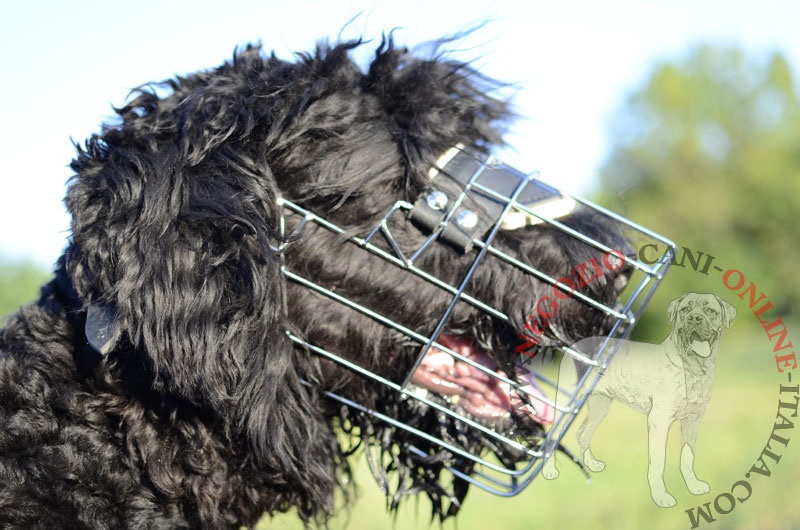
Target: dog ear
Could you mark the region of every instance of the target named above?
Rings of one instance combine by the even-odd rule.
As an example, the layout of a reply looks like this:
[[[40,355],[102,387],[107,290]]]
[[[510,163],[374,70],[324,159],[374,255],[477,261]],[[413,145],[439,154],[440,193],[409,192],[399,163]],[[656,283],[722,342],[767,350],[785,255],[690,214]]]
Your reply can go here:
[[[722,299],[718,296],[715,296],[722,310],[723,322],[726,328],[729,329],[731,325],[737,314],[736,308]]]
[[[391,132],[413,174],[426,176],[433,161],[449,148],[459,143],[474,146],[502,145],[503,134],[513,113],[504,92],[508,88],[501,83],[482,75],[470,65],[461,62],[444,60],[445,50],[452,41],[444,40],[434,44],[430,61],[413,56],[404,48],[396,48],[391,38],[385,38],[376,52],[375,57],[361,83],[364,90],[378,98],[383,109],[392,123]]]
[[[87,309],[86,332],[88,342],[106,356],[106,362],[144,369],[157,393],[182,399],[209,415],[234,445],[248,441],[256,462],[292,482],[292,487],[305,492],[326,492],[312,498],[313,502],[328,502],[333,476],[335,441],[310,390],[301,381],[315,378],[315,364],[305,356],[299,355],[286,335],[282,299],[285,294],[279,259],[270,246],[277,217],[274,181],[267,163],[247,151],[216,150],[213,141],[236,136],[238,130],[255,121],[245,110],[218,100],[177,96],[167,104],[201,105],[207,101],[210,108],[187,108],[175,115],[152,108],[163,104],[152,96],[139,103],[139,110],[123,112],[123,124],[91,139],[72,165],[75,172],[65,200],[73,219],[71,245],[67,252],[68,272],[77,293]]]
[[[677,318],[678,310],[682,301],[687,295],[687,293],[671,301],[668,306],[668,319],[671,324],[675,324]]]

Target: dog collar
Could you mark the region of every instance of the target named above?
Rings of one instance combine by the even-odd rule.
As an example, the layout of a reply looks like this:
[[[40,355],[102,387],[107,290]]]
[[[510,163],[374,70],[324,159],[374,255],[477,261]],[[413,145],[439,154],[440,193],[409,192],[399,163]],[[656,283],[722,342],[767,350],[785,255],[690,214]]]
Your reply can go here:
[[[499,222],[503,230],[514,230],[559,218],[571,213],[577,205],[575,200],[562,194],[556,189],[538,180],[532,180],[524,173],[491,158],[483,160],[459,144],[446,152],[429,171],[431,187],[419,196],[409,214],[410,219],[425,232],[441,231],[440,239],[465,252],[471,251],[474,239],[482,240],[493,226]],[[513,193],[523,180],[529,182],[517,197],[514,205],[503,215]]]

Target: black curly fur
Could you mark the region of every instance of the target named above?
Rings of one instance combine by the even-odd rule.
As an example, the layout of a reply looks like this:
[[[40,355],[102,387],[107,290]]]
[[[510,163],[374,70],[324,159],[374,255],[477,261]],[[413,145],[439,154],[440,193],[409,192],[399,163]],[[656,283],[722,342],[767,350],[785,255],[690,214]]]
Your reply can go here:
[[[445,462],[469,473],[471,467],[437,448],[322,397],[323,390],[338,392],[474,450],[493,450],[510,466],[516,458],[456,424],[290,343],[286,329],[396,381],[406,376],[419,349],[398,333],[295,284],[284,284],[275,251],[278,196],[287,197],[363,236],[399,198],[412,200],[425,189],[427,171],[438,155],[459,141],[485,151],[498,144],[510,114],[507,105],[490,94],[499,87],[464,64],[440,58],[419,59],[385,39],[365,73],[348,56],[358,42],[323,47],[290,63],[248,46],[222,67],[140,89],[118,113],[120,119],[80,147],[66,200],[72,219],[71,241],[39,300],[12,317],[0,336],[0,520],[2,528],[234,528],[254,525],[262,514],[296,509],[304,522],[323,521],[333,513],[336,491],[348,491],[349,468],[336,431],[340,429],[378,449],[371,461],[395,508],[403,494],[423,492],[433,501],[433,514],[443,518],[456,513],[468,490],[465,482],[442,479]],[[400,276],[375,257],[312,226],[285,250],[288,267],[409,327],[429,334],[450,298],[432,285]],[[512,325],[501,325],[459,303],[448,332],[469,333],[503,365],[509,365],[514,342],[545,286],[498,262],[486,263],[468,286],[471,292],[512,316]],[[498,245],[545,270],[560,275],[591,256],[590,251],[555,231],[540,226],[498,236]],[[569,301],[549,324],[549,338],[567,340],[601,332],[608,324]],[[107,356],[89,347],[84,329],[89,304],[110,310],[120,333]],[[420,266],[450,282],[457,282],[473,258],[439,243],[420,261]],[[425,236],[404,219],[392,220],[400,244],[414,249]],[[580,214],[568,222],[614,245],[618,236]],[[617,295],[611,280],[592,284],[593,295],[611,301]],[[421,458],[408,449],[411,443],[428,455]]]

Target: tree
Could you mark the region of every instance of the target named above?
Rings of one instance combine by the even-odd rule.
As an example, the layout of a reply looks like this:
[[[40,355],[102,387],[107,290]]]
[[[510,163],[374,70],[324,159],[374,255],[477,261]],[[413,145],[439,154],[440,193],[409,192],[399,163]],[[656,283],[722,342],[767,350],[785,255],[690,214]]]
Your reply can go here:
[[[658,65],[644,85],[629,96],[611,124],[616,143],[600,174],[604,190],[597,201],[625,211],[629,217],[672,238],[676,243],[717,256],[720,266],[740,268],[767,294],[782,303],[784,312],[800,298],[800,282],[794,281],[799,255],[800,214],[800,107],[789,63],[777,52],[764,59],[753,58],[737,48],[695,47],[683,60]],[[671,296],[691,289],[690,280],[670,284]]]

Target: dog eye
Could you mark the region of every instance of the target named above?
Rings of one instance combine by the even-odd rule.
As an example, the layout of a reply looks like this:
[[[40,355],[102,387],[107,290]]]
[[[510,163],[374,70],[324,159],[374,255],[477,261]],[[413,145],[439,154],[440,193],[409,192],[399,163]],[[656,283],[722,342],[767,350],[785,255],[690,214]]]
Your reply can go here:
[[[714,309],[709,307],[705,309],[706,313],[711,314],[709,315],[715,314],[718,312]]]

